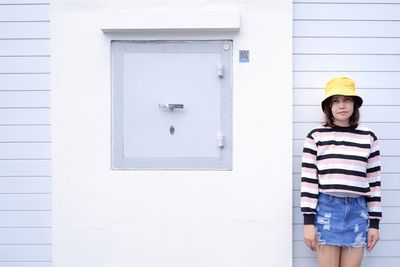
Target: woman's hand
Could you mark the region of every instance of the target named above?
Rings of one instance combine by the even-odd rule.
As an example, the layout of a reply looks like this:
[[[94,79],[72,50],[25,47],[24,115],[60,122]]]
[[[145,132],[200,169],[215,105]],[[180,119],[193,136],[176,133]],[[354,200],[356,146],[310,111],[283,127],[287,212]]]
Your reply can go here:
[[[304,225],[304,241],[307,246],[313,251],[316,251],[317,242],[316,241],[316,229],[315,225],[311,225],[311,224],[309,225]]]
[[[367,246],[368,252],[371,252],[374,247],[378,241],[380,237],[379,236],[379,229],[371,228],[369,228],[368,233],[368,242]]]

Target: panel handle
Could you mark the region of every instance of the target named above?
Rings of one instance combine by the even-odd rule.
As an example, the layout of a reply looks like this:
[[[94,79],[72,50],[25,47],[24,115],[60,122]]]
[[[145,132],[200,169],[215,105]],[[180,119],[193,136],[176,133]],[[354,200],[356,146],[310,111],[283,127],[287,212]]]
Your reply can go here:
[[[164,104],[159,104],[159,108],[167,108],[171,110],[176,109],[182,109],[184,108],[184,104],[170,104],[162,103]]]

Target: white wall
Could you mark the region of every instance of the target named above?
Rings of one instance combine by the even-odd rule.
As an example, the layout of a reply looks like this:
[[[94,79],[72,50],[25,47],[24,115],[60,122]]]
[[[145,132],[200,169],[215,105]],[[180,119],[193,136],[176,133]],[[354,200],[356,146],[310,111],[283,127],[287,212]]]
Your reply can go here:
[[[319,103],[322,97],[324,84],[333,76],[345,75],[353,78],[364,101],[361,111],[361,122],[372,128],[380,139],[382,170],[382,194],[383,216],[380,227],[381,240],[374,249],[364,260],[364,267],[373,267],[400,266],[400,203],[399,199],[400,183],[399,177],[400,169],[399,163],[400,155],[400,65],[398,60],[400,52],[400,1],[368,1],[356,0],[350,4],[346,1],[328,0],[303,1],[297,0],[293,4],[294,16],[294,61],[293,96],[294,124],[293,156],[294,183],[294,227],[293,241],[294,267],[317,266],[314,254],[308,250],[303,241],[303,228],[299,205],[300,195],[300,176],[302,144],[306,135],[311,128],[321,122],[322,114]]]
[[[50,267],[52,259],[52,242],[50,148],[51,143],[50,136],[50,25],[50,14],[49,1],[0,0],[0,267]]]
[[[291,266],[292,180],[291,176],[292,104],[291,34],[292,20],[291,1],[189,1],[100,1],[92,0],[80,1],[55,1],[52,5],[52,84],[53,88],[52,129],[53,150],[54,267],[122,266],[202,266]],[[110,43],[111,39],[166,39],[234,39],[233,152],[233,171],[111,171],[111,132]],[[178,9],[203,10],[238,10],[241,15],[241,31],[159,31],[104,34],[100,29],[105,13],[116,12],[115,19],[119,18],[118,11],[150,11],[155,9],[167,12]],[[250,49],[250,63],[238,63],[238,49]],[[127,18],[127,25],[135,20]]]

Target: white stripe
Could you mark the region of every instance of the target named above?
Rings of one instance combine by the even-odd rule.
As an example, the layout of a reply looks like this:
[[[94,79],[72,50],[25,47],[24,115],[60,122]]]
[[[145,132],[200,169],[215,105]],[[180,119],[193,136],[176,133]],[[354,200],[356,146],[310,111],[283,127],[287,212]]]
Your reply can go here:
[[[302,172],[302,177],[313,179],[316,179],[317,178],[316,173]]]
[[[315,164],[315,161],[313,159],[305,157],[303,157],[302,160],[303,163],[306,163]]]
[[[352,156],[358,156],[366,158],[368,158],[370,151],[369,149],[361,149],[361,151],[350,150],[346,150],[339,148],[341,147],[333,146],[327,146],[321,151],[320,155],[333,154],[338,154]]]
[[[380,166],[380,162],[381,161],[377,160],[373,162],[369,162],[368,167],[369,168],[373,168],[379,166]]]
[[[346,180],[344,176],[344,179],[337,178],[333,179],[329,179],[329,178],[321,180],[320,179],[320,184],[323,185],[330,185],[337,184],[349,186],[352,186],[360,188],[369,188],[369,184],[368,181],[362,182],[363,181],[358,181]],[[363,178],[361,179],[368,180],[364,178]]]
[[[341,169],[355,171],[366,173],[367,165],[366,163],[364,166],[359,166],[348,164],[334,163],[324,164],[320,162],[318,162],[317,165],[318,169],[322,171],[322,170],[335,169]]]
[[[307,208],[305,207],[315,209],[316,207],[316,203],[312,203],[306,200],[307,199],[302,199],[301,202],[301,207],[303,208]]]
[[[304,148],[308,148],[313,150],[316,151],[316,146],[312,144],[311,144],[308,142],[304,142]]]

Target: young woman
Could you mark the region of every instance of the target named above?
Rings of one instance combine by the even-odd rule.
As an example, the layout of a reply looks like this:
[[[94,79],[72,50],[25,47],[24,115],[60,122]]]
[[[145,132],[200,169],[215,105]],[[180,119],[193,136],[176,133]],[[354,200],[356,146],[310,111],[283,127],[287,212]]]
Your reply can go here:
[[[304,242],[311,250],[316,251],[320,267],[360,267],[365,248],[370,252],[379,239],[379,222],[382,216],[381,209],[380,170],[380,155],[377,137],[369,128],[359,125],[359,110],[363,102],[362,98],[356,93],[354,81],[346,77],[337,77],[330,80],[325,87],[325,95],[321,105],[326,121],[321,125],[312,129],[305,139],[302,161],[301,210],[304,217]]]

